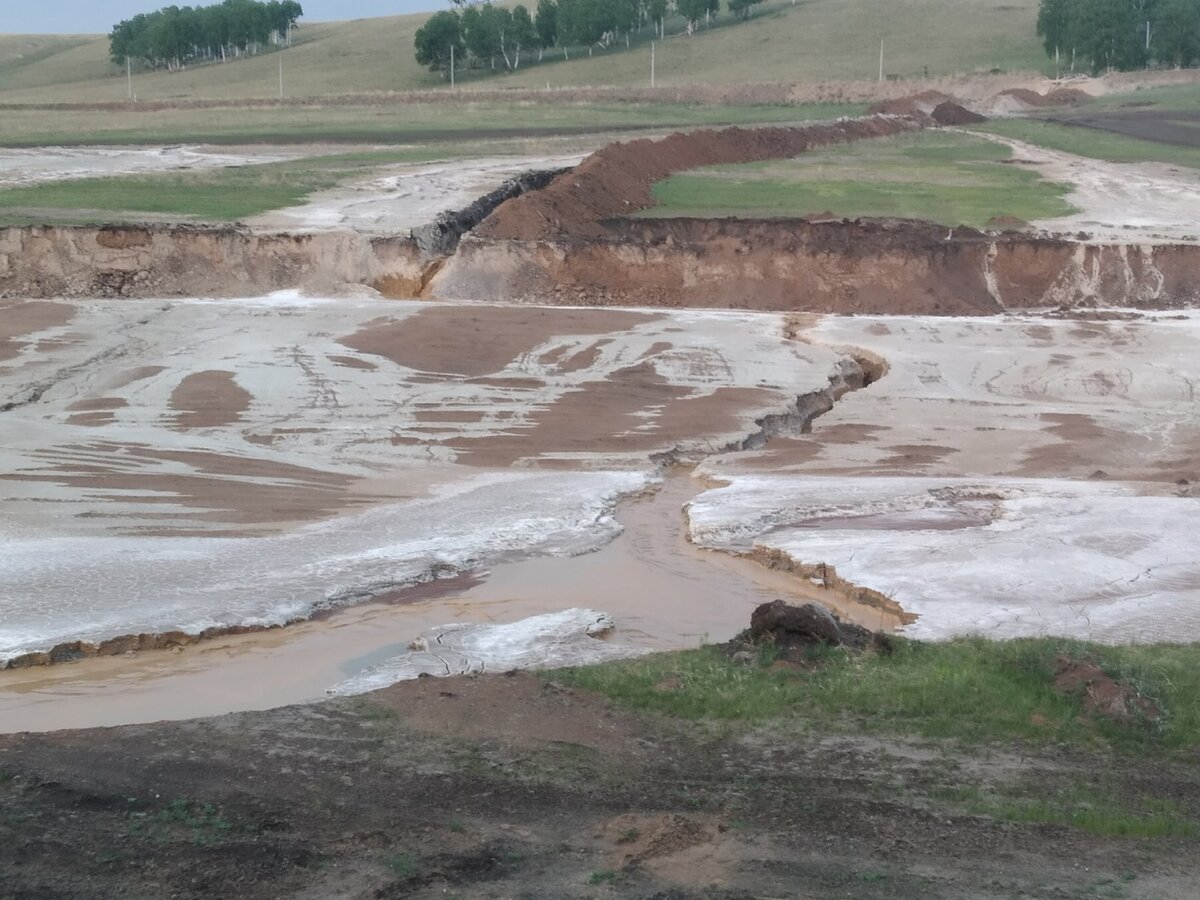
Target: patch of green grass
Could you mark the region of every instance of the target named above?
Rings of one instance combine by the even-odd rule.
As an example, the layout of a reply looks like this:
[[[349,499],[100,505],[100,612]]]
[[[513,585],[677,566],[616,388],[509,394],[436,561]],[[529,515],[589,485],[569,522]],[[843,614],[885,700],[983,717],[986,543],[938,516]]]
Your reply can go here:
[[[825,212],[847,217],[874,216],[918,218],[949,225],[985,226],[995,216],[1009,216],[1029,221],[1069,214],[1073,210],[1063,198],[1069,187],[1041,179],[1037,174],[1005,164],[1012,152],[1000,143],[976,136],[938,130],[870,140],[799,155],[793,159],[700,168],[674,175],[653,186],[657,205],[643,216],[701,216],[782,217]]]
[[[980,638],[963,638],[937,643],[897,640],[895,652],[851,654],[842,650],[815,648],[805,670],[772,670],[767,666],[734,664],[716,647],[661,655],[604,665],[555,671],[554,678],[561,683],[598,692],[628,707],[685,719],[749,723],[785,719],[827,731],[850,730],[954,740],[973,744],[1019,741],[1033,745],[1057,743],[1084,748],[1108,747],[1124,754],[1194,752],[1200,745],[1200,644],[1112,647],[1054,638],[990,641]],[[1052,685],[1056,657],[1063,653],[1095,661],[1116,678],[1132,682],[1163,711],[1158,721],[1123,724],[1084,714],[1079,698],[1057,692]]]
[[[640,836],[640,831],[636,828],[631,827],[623,830],[617,838],[617,844],[631,843],[635,842]]]
[[[598,870],[591,873],[587,880],[588,885],[595,885],[606,884],[614,882],[617,877],[617,873],[612,870]]]
[[[455,155],[451,149],[433,148],[329,155],[285,162],[244,166],[193,172],[55,181],[0,191],[0,224],[23,224],[26,219],[45,223],[113,220],[115,214],[145,214],[202,221],[233,221],[268,211],[298,204],[314,191],[331,188],[351,179],[365,177],[376,168],[387,163],[415,162]]]
[[[392,875],[401,880],[405,880],[414,876],[418,870],[418,861],[412,854],[405,852],[396,852],[386,858],[385,865]]]
[[[864,104],[815,103],[806,105],[762,104],[733,105],[643,102],[492,102],[333,104],[325,106],[240,107],[236,105],[197,109],[79,111],[66,116],[53,110],[6,110],[0,118],[0,145],[9,147],[186,143],[270,143],[275,144],[354,141],[360,143],[430,143],[476,137],[480,140],[604,132],[610,130],[652,129],[796,122],[861,114]]]
[[[1095,129],[1029,119],[997,119],[972,127],[972,130],[1000,135],[1043,147],[1085,157],[1121,163],[1155,162],[1200,169],[1200,149],[1148,141]]]
[[[974,786],[958,788],[944,793],[944,799],[971,813],[1010,822],[1062,825],[1099,836],[1140,838],[1193,837],[1200,833],[1197,823],[1186,817],[1176,804],[1166,798],[1143,798],[1136,800],[1089,785],[1080,785],[1065,791],[1047,791],[1044,786],[1033,792],[1015,795],[1005,791],[986,791]]]
[[[13,776],[7,770],[0,769],[0,784],[6,783],[11,780]]]

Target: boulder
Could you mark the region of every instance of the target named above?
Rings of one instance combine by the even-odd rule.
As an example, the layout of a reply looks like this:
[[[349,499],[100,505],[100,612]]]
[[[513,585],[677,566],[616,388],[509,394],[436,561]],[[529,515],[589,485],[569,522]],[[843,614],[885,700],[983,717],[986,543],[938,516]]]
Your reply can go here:
[[[827,608],[818,603],[807,603],[800,606],[792,606],[781,600],[759,605],[752,613],[750,631],[751,640],[756,643],[772,641],[778,645],[787,645],[823,643],[834,645],[841,643],[839,619]]]

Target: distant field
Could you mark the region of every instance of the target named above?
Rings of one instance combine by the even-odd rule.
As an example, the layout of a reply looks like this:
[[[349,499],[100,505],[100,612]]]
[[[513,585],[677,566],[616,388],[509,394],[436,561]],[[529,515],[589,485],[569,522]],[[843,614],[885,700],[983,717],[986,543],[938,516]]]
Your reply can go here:
[[[1154,142],[1088,128],[1028,119],[999,119],[977,126],[973,126],[975,130],[988,132],[1076,155],[1114,162],[1157,162],[1200,169],[1200,149]]]
[[[889,76],[907,77],[993,70],[1049,72],[1050,66],[1035,37],[1037,0],[801,0],[767,0],[747,23],[737,23],[724,11],[717,27],[691,36],[671,36],[657,48],[657,84],[667,86],[769,82],[815,82],[836,79],[876,79],[880,38],[884,40],[884,69]],[[409,15],[334,23],[300,24],[293,47],[282,54],[286,95],[292,97],[437,87],[444,81],[416,64],[412,54],[413,36],[426,15]],[[0,103],[91,102],[125,100],[128,92],[123,71],[108,60],[106,37],[0,37]],[[139,100],[271,98],[278,95],[279,54],[269,53],[258,57],[170,73],[135,73],[133,88]],[[495,88],[591,85],[647,85],[649,80],[649,30],[631,52],[619,47],[587,57],[585,51],[574,51],[570,62],[558,60],[561,50],[548,53],[555,61],[492,78],[464,73],[464,83]]]
[[[37,109],[0,112],[0,146],[16,147],[54,145],[189,143],[281,143],[342,141],[378,143],[407,143],[441,141],[456,137],[476,140],[635,129],[789,122],[858,114],[865,108],[858,104],[814,104],[806,106],[717,106],[659,103],[583,103],[551,104],[471,102],[447,107],[431,103],[404,104],[254,107],[227,107],[219,109],[115,110],[51,113]]]
[[[0,225],[55,224],[86,224],[142,220],[150,218],[178,221],[228,222],[301,203],[308,194],[357,178],[365,178],[380,167],[389,164],[449,159],[469,150],[461,145],[431,145],[417,149],[376,151],[326,155],[284,162],[165,174],[101,177],[53,181],[31,186],[0,190]]]
[[[847,217],[873,216],[918,218],[950,225],[985,226],[993,217],[1006,216],[1028,221],[1065,215],[1073,210],[1063,199],[1068,187],[1043,180],[1033,173],[1001,163],[1011,155],[1007,148],[984,138],[946,132],[930,131],[909,135],[865,141],[783,160],[697,169],[668,178],[653,188],[659,205],[643,214],[649,216],[694,216],[781,217],[828,212]]]
[[[284,143],[344,140],[395,145],[370,151],[332,153],[286,162],[192,172],[86,178],[0,190],[0,224],[79,223],[138,220],[148,218],[197,221],[232,221],[301,203],[310,193],[369,176],[380,167],[392,163],[448,159],[465,156],[532,152],[531,143],[544,148],[563,142],[552,135],[582,128],[602,135],[605,127],[630,128],[667,123],[680,126],[835,117],[861,111],[861,107],[817,105],[806,107],[713,107],[635,104],[534,107],[529,117],[546,136],[522,140],[505,138],[503,131],[516,112],[506,105],[463,107],[463,113],[447,126],[439,121],[436,107],[422,104],[400,110],[409,115],[397,122],[397,108],[344,110],[278,109],[242,110],[236,123],[222,118],[232,110],[157,113],[143,117],[155,130],[151,133],[124,130],[111,114],[85,114],[95,131],[27,135],[12,143],[57,144],[217,142],[246,143],[270,139]],[[567,139],[586,144],[605,141],[605,137]],[[7,121],[0,125],[0,135],[13,126]],[[271,114],[288,114],[276,122]],[[325,116],[336,112],[345,119]]]

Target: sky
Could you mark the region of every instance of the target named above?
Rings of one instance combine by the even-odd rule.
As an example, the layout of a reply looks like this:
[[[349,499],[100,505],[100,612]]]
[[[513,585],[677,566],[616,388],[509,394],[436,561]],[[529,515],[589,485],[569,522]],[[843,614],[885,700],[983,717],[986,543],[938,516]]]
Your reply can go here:
[[[0,0],[0,33],[108,33],[114,24],[135,15],[171,5],[208,5],[213,0],[33,0]],[[382,16],[446,8],[449,4],[441,0],[299,0],[306,13],[301,21],[325,21]]]

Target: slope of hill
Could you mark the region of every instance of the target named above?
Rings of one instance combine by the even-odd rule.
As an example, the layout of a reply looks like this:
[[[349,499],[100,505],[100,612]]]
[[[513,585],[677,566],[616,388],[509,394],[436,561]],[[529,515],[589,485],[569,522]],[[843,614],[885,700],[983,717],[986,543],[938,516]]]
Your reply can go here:
[[[768,0],[748,23],[736,23],[724,12],[719,26],[690,36],[670,36],[657,49],[657,83],[665,86],[704,83],[797,82],[877,78],[880,38],[884,41],[884,73],[900,77],[982,71],[1045,71],[1048,65],[1035,36],[1036,0],[799,0]],[[443,84],[442,78],[419,67],[412,56],[413,36],[427,16],[422,14],[330,23],[302,24],[296,33],[295,46],[283,53],[285,92],[290,97],[426,88]],[[123,70],[109,62],[107,36],[45,38],[0,36],[0,103],[123,101],[128,93]],[[173,73],[134,73],[133,90],[141,100],[268,98],[279,92],[279,55],[271,54]],[[649,77],[649,31],[639,46],[597,50],[590,58],[577,51],[568,62],[552,50],[545,63],[500,76],[463,73],[463,82],[480,87],[520,87],[647,84]]]

